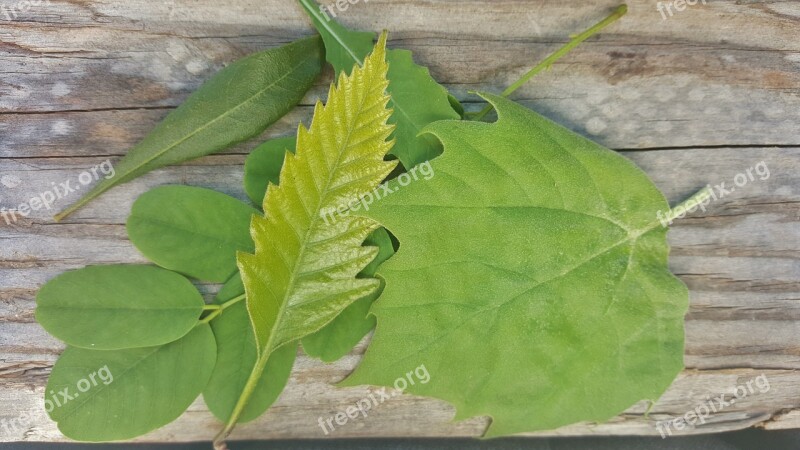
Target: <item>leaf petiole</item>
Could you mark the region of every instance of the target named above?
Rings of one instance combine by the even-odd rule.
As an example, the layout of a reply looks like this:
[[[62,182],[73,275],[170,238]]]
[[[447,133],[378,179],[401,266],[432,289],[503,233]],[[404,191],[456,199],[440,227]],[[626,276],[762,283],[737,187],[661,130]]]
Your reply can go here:
[[[518,89],[533,77],[540,72],[551,67],[553,63],[568,53],[575,47],[604,28],[611,24],[623,16],[627,11],[627,4],[622,4],[616,8],[612,14],[585,31],[571,38],[570,41],[558,50],[550,55],[502,92],[500,96],[507,97]],[[494,107],[490,104],[469,119],[478,121],[483,119]]]
[[[209,315],[202,319],[201,319],[199,323],[202,324],[208,323],[215,318],[221,314],[224,310],[233,305],[245,299],[247,295],[243,294],[221,304],[204,305],[204,311],[212,311]]]

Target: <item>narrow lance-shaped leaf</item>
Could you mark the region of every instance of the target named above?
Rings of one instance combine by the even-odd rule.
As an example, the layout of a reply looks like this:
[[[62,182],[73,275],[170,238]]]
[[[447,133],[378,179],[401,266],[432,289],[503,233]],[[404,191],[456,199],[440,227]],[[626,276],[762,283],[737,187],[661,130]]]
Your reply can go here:
[[[688,303],[687,288],[668,271],[666,232],[656,215],[670,210],[664,197],[642,171],[621,156],[559,126],[521,106],[496,96],[483,96],[495,105],[499,118],[495,124],[447,121],[432,124],[428,130],[444,142],[445,154],[431,162],[437,176],[427,182],[408,185],[374,205],[367,214],[387,227],[401,241],[398,253],[378,270],[387,287],[373,307],[378,322],[375,334],[362,363],[344,385],[366,384],[391,386],[399,376],[424,365],[430,382],[407,385],[410,393],[444,399],[456,405],[456,420],[477,416],[492,416],[487,437],[553,428],[577,421],[605,421],[641,399],[658,399],[683,366],[683,319]]]
[[[235,198],[212,190],[189,186],[161,186],[148,191],[137,199],[127,222],[127,229],[130,240],[148,259],[165,268],[179,272],[201,280],[221,283],[229,279],[237,270],[235,255],[237,251],[252,251],[253,245],[249,233],[250,218],[259,211]]]
[[[166,118],[116,165],[114,177],[102,181],[76,203],[56,216],[56,220],[62,219],[112,187],[131,180],[151,170],[213,153],[256,136],[292,109],[303,97],[321,71],[322,63],[322,43],[318,37],[311,37],[277,48],[254,54],[237,61],[225,68],[207,82]]]
[[[37,295],[36,319],[48,332],[70,345],[83,348],[108,350],[161,345],[178,339],[186,334],[197,324],[204,307],[204,299],[188,279],[174,272],[151,266],[112,265],[108,266],[93,266],[65,273],[50,281],[41,288]]]
[[[287,153],[278,186],[269,186],[264,205],[265,216],[255,216],[250,229],[256,246],[254,254],[239,253],[238,261],[247,296],[247,306],[254,330],[259,359],[229,422],[216,441],[218,445],[232,429],[259,379],[270,354],[284,345],[290,345],[325,326],[351,303],[374,292],[380,286],[377,279],[355,278],[376,256],[377,248],[361,246],[367,236],[379,226],[374,220],[343,214],[330,221],[326,213],[359,199],[363,194],[374,190],[393,169],[397,162],[383,161],[394,141],[386,141],[394,128],[386,123],[392,111],[387,109],[385,48],[386,38],[384,34],[363,67],[354,69],[352,76],[342,76],[329,92],[327,106],[317,102],[311,128],[299,127],[296,154]]]
[[[459,114],[453,109],[447,91],[432,78],[427,68],[414,64],[410,50],[391,50],[386,53],[389,66],[388,77],[390,81],[388,90],[392,98],[389,106],[394,110],[390,123],[397,125],[395,136],[396,142],[392,154],[398,157],[406,170],[435,157],[441,153],[441,144],[431,136],[418,136],[423,127],[437,120],[460,119]],[[337,74],[350,72],[355,64],[359,66],[371,47],[374,34],[349,30],[321,12],[317,4],[312,0],[298,0],[310,17],[325,43],[326,58],[333,66]]]

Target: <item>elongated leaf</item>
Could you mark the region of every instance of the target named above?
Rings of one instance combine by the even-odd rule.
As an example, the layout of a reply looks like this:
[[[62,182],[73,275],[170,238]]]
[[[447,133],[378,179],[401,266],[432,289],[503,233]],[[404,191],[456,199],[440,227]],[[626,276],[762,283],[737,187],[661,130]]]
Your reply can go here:
[[[404,50],[390,50],[387,54],[389,66],[388,77],[390,81],[388,90],[392,98],[390,106],[394,111],[390,123],[397,125],[395,137],[396,141],[392,154],[398,157],[405,168],[409,169],[434,157],[441,153],[441,144],[430,136],[418,136],[422,128],[436,120],[456,119],[460,117],[450,104],[447,91],[432,78],[427,68],[414,64],[410,51]],[[335,20],[326,18],[320,13],[319,8],[313,0],[298,0],[310,16],[325,44],[326,58],[333,66],[337,74],[344,72],[349,73],[354,65],[359,65],[371,48],[374,34],[349,30],[339,24]]]
[[[90,350],[68,347],[54,366],[46,388],[45,409],[53,408],[49,414],[64,435],[75,440],[96,442],[129,439],[139,436],[169,423],[181,415],[198,396],[208,380],[214,366],[215,356],[214,337],[208,325],[199,325],[181,339],[163,346],[111,351]]]
[[[383,223],[400,241],[400,251],[378,271],[386,281],[385,291],[373,308],[379,324],[364,360],[344,385],[367,384],[392,386],[397,378],[424,365],[429,383],[408,383],[408,392],[445,399],[457,407],[457,420],[480,415],[493,417],[487,436],[556,428],[576,421],[605,421],[641,399],[658,399],[683,366],[683,319],[688,303],[687,288],[668,271],[666,233],[656,213],[670,210],[663,196],[643,172],[621,156],[583,138],[514,103],[491,94],[484,97],[495,105],[499,118],[494,124],[445,121],[431,125],[428,129],[445,143],[445,153],[432,162],[437,176],[426,183],[409,184],[375,205],[367,214]]]
[[[358,300],[349,306],[328,325],[303,339],[302,343],[305,353],[326,362],[334,362],[347,355],[364,336],[375,327],[375,319],[369,312],[371,305],[381,295],[382,287],[371,294]],[[379,265],[389,259],[394,253],[393,243],[387,231],[383,228],[378,228],[368,238],[363,245],[376,247],[380,250],[377,256],[361,273],[361,277],[370,278],[374,277]]]
[[[107,350],[161,345],[177,340],[189,332],[197,323],[204,306],[203,298],[194,286],[185,278],[177,273],[151,266],[112,265],[108,266],[93,266],[60,275],[43,286],[37,294],[36,320],[52,335],[75,347]]]
[[[270,185],[264,203],[265,216],[254,216],[251,228],[256,250],[254,254],[239,253],[238,260],[247,295],[247,307],[254,328],[259,354],[265,355],[282,346],[296,341],[322,328],[352,302],[374,292],[380,286],[377,279],[359,279],[355,276],[375,258],[378,249],[361,246],[367,236],[379,226],[373,220],[347,215],[332,221],[322,219],[323,213],[341,206],[376,188],[397,163],[382,160],[393,144],[387,140],[393,128],[386,123],[391,113],[386,107],[389,99],[386,93],[385,34],[362,68],[356,68],[351,76],[340,76],[337,86],[331,86],[327,105],[317,104],[310,130],[300,125],[296,154],[287,154],[281,173],[279,186]]]
[[[252,151],[246,159],[244,173],[244,187],[250,199],[257,205],[262,206],[269,183],[278,185],[280,172],[287,151],[294,153],[296,146],[296,136],[287,137],[269,140]]]
[[[258,354],[245,303],[241,302],[229,307],[219,316],[210,322],[217,344],[217,361],[212,375],[203,393],[205,402],[213,414],[224,423],[228,420],[257,361]],[[242,423],[258,418],[275,402],[283,390],[289,378],[297,351],[297,345],[286,345],[271,354],[259,382],[238,421]],[[244,294],[244,287],[238,273],[225,284],[217,296],[215,303],[220,304]]]
[[[291,110],[302,98],[320,73],[322,65],[322,43],[317,36],[300,40],[284,46],[251,55],[228,66],[207,82],[182,105],[169,115],[116,165],[114,177],[102,181],[74,205],[55,217],[58,221],[112,187],[131,180],[157,168],[207,155],[254,137]]]
[[[208,189],[186,186],[162,186],[151,190],[139,197],[133,206],[127,225],[128,234],[132,242],[148,259],[165,268],[177,271],[198,279],[213,282],[225,282],[237,271],[235,255],[237,251],[252,251],[253,243],[248,233],[250,220],[257,210],[232,197]]]

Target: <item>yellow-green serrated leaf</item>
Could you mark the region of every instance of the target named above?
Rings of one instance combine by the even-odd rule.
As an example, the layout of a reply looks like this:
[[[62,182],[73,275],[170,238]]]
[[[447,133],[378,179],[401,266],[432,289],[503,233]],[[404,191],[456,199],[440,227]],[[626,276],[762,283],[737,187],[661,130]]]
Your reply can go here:
[[[255,216],[251,225],[251,234],[255,243],[255,254],[238,253],[238,262],[247,295],[247,305],[260,354],[265,355],[287,343],[294,342],[322,328],[351,303],[375,291],[380,286],[377,279],[355,278],[376,256],[377,248],[361,246],[365,239],[379,224],[372,219],[348,215],[327,215],[328,211],[335,210],[375,189],[395,167],[396,162],[383,161],[394,143],[388,139],[394,128],[386,123],[391,114],[388,104],[385,52],[386,37],[384,33],[363,67],[355,68],[351,76],[340,76],[336,86],[332,86],[325,107],[318,101],[310,129],[300,126],[296,154],[287,153],[278,186],[270,185],[264,203],[265,216]]]

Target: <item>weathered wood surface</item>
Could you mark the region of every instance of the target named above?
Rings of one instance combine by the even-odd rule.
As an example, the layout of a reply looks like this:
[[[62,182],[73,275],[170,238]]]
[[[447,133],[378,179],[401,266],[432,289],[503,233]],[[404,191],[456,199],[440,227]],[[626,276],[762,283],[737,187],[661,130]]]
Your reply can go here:
[[[686,369],[646,417],[647,402],[639,403],[607,424],[576,424],[547,434],[658,434],[655,422],[674,418],[764,373],[771,389],[756,392],[712,415],[703,425],[681,433],[709,432],[756,426],[772,429],[800,427],[800,92],[800,2],[708,0],[663,20],[652,0],[634,0],[626,17],[523,88],[515,97],[537,111],[628,156],[647,171],[672,201],[679,201],[706,183],[733,185],[736,176],[763,161],[771,173],[767,180],[755,179],[691,217],[677,221],[670,235],[673,269],[691,288],[691,306],[686,321]],[[249,52],[275,46],[312,32],[297,4],[284,0],[173,0],[49,0],[9,21],[0,13],[0,207],[12,208],[110,158],[115,161],[198,85],[225,64]],[[241,197],[242,163],[251,143],[222,154],[156,172],[110,192],[60,225],[51,221],[52,211],[39,211],[9,226],[0,217],[0,421],[0,440],[63,440],[52,422],[41,416],[41,400],[49,371],[63,346],[34,322],[35,293],[40,285],[58,273],[92,264],[145,262],[127,240],[123,223],[133,200],[150,187],[173,182],[209,187]],[[406,47],[472,110],[480,106],[468,90],[498,91],[565,40],[607,14],[618,0],[571,2],[527,1],[372,1],[356,3],[338,16],[349,26],[392,30],[390,45]],[[235,438],[324,438],[317,422],[364,397],[369,388],[337,389],[330,385],[354,368],[367,342],[337,364],[326,365],[301,356],[285,394],[265,416],[236,430]],[[487,425],[483,417],[452,424],[453,409],[439,401],[403,395],[379,406],[367,417],[337,429],[332,436],[476,436]],[[209,438],[220,427],[198,400],[180,420],[140,440],[181,441]],[[301,106],[266,134],[285,135],[310,115],[311,102],[323,93],[329,74],[309,94]],[[7,9],[18,4],[13,0],[2,0]],[[75,193],[56,207],[78,199]]]

